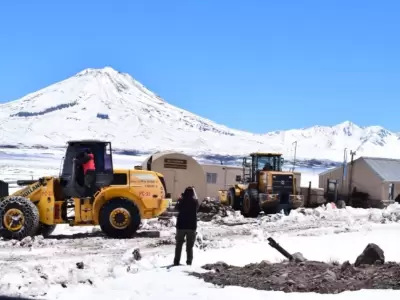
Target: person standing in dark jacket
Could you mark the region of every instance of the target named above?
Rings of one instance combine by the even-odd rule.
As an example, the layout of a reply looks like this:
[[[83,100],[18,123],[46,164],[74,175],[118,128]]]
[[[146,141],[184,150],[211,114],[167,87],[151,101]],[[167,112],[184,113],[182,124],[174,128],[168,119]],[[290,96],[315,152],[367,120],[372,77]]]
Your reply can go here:
[[[184,192],[182,196],[178,201],[175,208],[179,213],[178,214],[176,228],[177,228],[176,235],[176,244],[174,261],[174,265],[179,265],[180,261],[183,244],[186,236],[186,249],[187,257],[186,261],[187,265],[191,265],[193,258],[193,248],[195,243],[197,226],[197,212],[199,207],[199,203],[195,192],[193,187],[187,187]]]

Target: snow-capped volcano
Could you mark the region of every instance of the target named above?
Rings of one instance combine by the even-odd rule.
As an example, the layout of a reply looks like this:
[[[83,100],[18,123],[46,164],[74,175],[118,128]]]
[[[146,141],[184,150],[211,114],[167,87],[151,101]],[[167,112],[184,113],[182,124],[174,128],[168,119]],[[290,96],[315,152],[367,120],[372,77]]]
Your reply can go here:
[[[342,160],[344,148],[356,150],[358,155],[400,157],[399,149],[400,145],[399,134],[393,133],[378,126],[360,127],[348,121],[331,127],[317,126],[309,128],[273,132],[264,134],[254,134],[229,128],[169,104],[130,76],[107,67],[102,69],[86,69],[72,77],[25,96],[21,99],[0,105],[0,144],[27,146],[39,145],[48,146],[64,146],[67,140],[90,138],[103,139],[112,141],[114,146],[120,148],[153,151],[172,149],[192,154],[208,153],[221,154],[244,155],[256,151],[281,151],[287,156],[293,156],[293,142],[297,140],[297,154],[299,158],[309,158]]]

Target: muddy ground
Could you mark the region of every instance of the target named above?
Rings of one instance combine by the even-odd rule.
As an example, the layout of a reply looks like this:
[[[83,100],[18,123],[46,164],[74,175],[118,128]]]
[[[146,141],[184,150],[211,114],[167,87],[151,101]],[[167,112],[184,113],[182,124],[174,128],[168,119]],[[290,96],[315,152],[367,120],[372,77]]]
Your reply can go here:
[[[400,289],[400,264],[391,262],[383,264],[371,265],[362,265],[356,268],[347,261],[341,265],[337,263],[327,263],[315,261],[307,261],[298,263],[287,261],[273,264],[264,261],[257,264],[250,264],[243,267],[231,266],[223,263],[209,264],[202,267],[210,272],[202,273],[190,273],[192,275],[219,286],[232,286],[251,287],[259,290],[293,292],[314,292],[324,294],[336,294],[345,291],[353,291],[363,289]]]
[[[200,205],[198,212],[198,219],[201,221],[206,221],[204,222],[210,221],[216,218],[217,217],[224,217],[228,216],[229,213],[234,214],[235,212],[231,207],[223,205],[216,201],[206,199],[205,198]]]

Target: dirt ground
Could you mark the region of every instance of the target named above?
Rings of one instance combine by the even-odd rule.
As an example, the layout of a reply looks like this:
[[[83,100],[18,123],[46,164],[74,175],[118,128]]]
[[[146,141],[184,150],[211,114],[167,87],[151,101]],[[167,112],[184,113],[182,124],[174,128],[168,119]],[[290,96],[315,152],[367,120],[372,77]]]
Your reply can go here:
[[[243,267],[231,266],[224,263],[209,264],[202,267],[210,272],[202,273],[191,273],[191,275],[201,278],[205,281],[220,286],[232,286],[251,287],[259,290],[293,292],[314,292],[324,294],[336,294],[345,291],[351,291],[363,289],[400,289],[400,264],[389,262],[384,264],[370,265],[362,265],[356,268],[347,261],[341,265],[337,263],[327,263],[315,261],[307,261],[298,263],[287,261],[273,264],[265,261],[257,264],[250,264]]]
[[[204,222],[210,221],[216,217],[218,216],[221,217],[225,217],[229,214],[227,212],[234,213],[234,211],[231,207],[227,206],[225,206],[216,201],[206,199],[204,200],[203,200],[199,208],[198,213],[198,219],[201,221],[206,221]]]

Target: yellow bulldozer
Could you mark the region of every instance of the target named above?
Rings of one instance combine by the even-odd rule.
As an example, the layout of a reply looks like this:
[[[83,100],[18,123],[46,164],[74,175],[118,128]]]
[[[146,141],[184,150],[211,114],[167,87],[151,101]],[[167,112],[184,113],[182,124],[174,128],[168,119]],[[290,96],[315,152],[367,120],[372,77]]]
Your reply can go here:
[[[251,153],[249,157],[244,157],[242,165],[243,167],[243,175],[236,178],[237,183],[227,189],[219,191],[219,198],[221,203],[230,206],[235,210],[240,210],[245,217],[257,217],[262,210],[267,214],[277,213],[281,204],[289,204],[290,209],[294,209],[304,205],[304,197],[296,192],[296,180],[293,172],[286,172],[282,170],[284,159],[280,153]]]
[[[157,172],[131,169],[113,169],[112,149],[110,142],[94,140],[68,141],[62,169],[58,177],[42,177],[37,180],[16,182],[24,187],[11,195],[7,192],[0,196],[0,236],[6,239],[15,239],[20,240],[28,236],[42,235],[47,236],[53,232],[57,224],[68,224],[72,226],[81,226],[100,225],[102,231],[108,236],[114,238],[128,238],[133,237],[140,225],[142,219],[154,218],[160,215],[168,208],[170,201],[167,197],[167,191],[163,175]],[[96,167],[95,176],[95,188],[91,196],[85,195],[83,175],[83,170],[73,159],[85,149],[89,149],[93,153]]]

